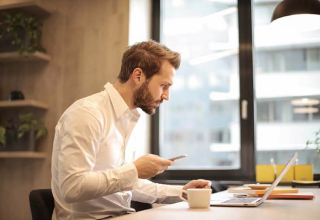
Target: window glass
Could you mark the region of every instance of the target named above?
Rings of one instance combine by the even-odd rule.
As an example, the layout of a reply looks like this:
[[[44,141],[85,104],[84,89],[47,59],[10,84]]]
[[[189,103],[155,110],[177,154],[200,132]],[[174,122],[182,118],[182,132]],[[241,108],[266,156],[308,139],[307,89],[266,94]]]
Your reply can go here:
[[[162,104],[160,111],[160,157],[169,158],[182,154],[189,154],[188,159],[177,160],[172,169],[234,169],[240,167],[239,87],[238,52],[238,21],[237,2],[228,0],[163,0],[161,7],[161,34],[160,41],[172,49],[181,53],[182,61],[180,68],[177,72],[174,83],[171,90],[170,101]]]
[[[257,106],[256,150],[256,162],[262,164],[269,164],[272,157],[276,163],[286,163],[295,150],[299,152],[299,164],[314,164],[314,173],[320,173],[320,164],[319,159],[314,148],[305,150],[307,140],[315,140],[315,132],[319,131],[320,127],[320,100],[320,30],[309,32],[300,33],[280,32],[276,32],[269,26],[273,11],[279,1],[255,0],[254,9],[254,19],[255,69],[255,82]]]

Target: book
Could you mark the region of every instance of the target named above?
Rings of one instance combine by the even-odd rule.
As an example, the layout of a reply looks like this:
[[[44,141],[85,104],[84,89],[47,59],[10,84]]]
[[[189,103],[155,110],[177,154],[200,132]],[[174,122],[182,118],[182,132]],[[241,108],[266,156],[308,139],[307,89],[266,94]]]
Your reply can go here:
[[[268,199],[314,199],[314,194],[310,192],[302,192],[300,193],[293,193],[277,194],[272,194],[268,196]],[[261,197],[265,194],[254,194],[258,197]]]
[[[255,194],[262,194],[262,195],[266,193],[267,189],[263,190],[254,190],[247,187],[236,187],[234,188],[230,188],[228,189],[228,193],[238,193]],[[292,193],[298,193],[299,191],[298,189],[286,188],[275,188],[271,193],[271,194],[275,194]]]

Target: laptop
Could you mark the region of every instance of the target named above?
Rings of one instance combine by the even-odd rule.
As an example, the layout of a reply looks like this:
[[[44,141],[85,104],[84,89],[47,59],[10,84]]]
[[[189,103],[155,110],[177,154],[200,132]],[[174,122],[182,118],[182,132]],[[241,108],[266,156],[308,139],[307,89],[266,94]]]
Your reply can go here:
[[[237,197],[232,198],[228,197],[229,198],[222,198],[216,197],[211,198],[210,205],[211,206],[244,206],[248,207],[248,206],[252,207],[256,207],[263,203],[266,200],[273,190],[275,188],[286,173],[293,164],[298,156],[298,155],[297,151],[295,153],[286,165],[285,167],[280,174],[275,180],[266,192],[263,197],[255,197],[235,198]]]

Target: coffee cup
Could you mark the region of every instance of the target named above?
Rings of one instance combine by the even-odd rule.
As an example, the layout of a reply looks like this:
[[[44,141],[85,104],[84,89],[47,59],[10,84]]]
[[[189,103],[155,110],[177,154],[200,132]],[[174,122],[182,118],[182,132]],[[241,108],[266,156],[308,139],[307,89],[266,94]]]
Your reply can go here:
[[[181,197],[183,200],[188,202],[190,208],[209,208],[210,206],[210,200],[212,192],[212,190],[211,189],[203,188],[190,188],[192,189],[183,190],[184,193],[186,193],[188,200],[187,200],[182,197]]]

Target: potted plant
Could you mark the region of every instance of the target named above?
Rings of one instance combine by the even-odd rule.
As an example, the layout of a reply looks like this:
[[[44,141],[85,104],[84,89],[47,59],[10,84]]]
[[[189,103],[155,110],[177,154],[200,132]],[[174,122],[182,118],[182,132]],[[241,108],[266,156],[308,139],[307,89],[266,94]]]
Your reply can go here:
[[[24,55],[26,53],[33,53],[38,50],[38,51],[47,52],[40,44],[40,40],[42,33],[42,28],[43,24],[37,20],[35,16],[27,15],[21,13],[11,14],[3,12],[0,17],[0,48],[0,52],[18,51],[20,55]]]
[[[318,130],[315,134],[315,138],[314,141],[312,141],[308,140],[306,143],[306,150],[309,146],[314,145],[316,148],[317,154],[320,154],[320,130],[319,128],[319,132]]]
[[[20,114],[19,117],[20,122],[18,126],[13,125],[12,121],[10,122],[10,126],[6,127],[0,126],[0,140],[2,140],[0,143],[3,145],[2,150],[9,151],[34,151],[36,147],[36,141],[47,134],[47,130],[44,126],[43,123],[35,119],[34,115],[31,113],[24,114]]]

